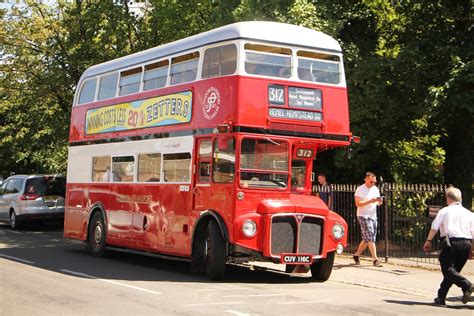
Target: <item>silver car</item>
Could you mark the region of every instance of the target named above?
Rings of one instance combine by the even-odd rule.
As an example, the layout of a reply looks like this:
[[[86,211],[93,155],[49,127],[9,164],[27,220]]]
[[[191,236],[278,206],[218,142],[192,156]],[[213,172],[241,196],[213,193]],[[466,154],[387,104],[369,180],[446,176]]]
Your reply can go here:
[[[9,221],[10,225],[12,229],[18,229],[22,223],[29,221],[50,219],[63,220],[64,216],[64,208],[66,181],[65,177],[54,175],[14,175],[3,181],[0,188],[0,220]]]

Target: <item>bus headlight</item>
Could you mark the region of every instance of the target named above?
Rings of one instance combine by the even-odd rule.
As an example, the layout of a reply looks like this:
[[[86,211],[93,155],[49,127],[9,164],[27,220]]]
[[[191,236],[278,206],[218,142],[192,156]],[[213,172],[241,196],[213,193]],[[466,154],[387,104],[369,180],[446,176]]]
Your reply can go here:
[[[344,236],[345,230],[344,232],[344,228],[341,224],[337,223],[333,225],[332,232],[332,233],[335,239],[340,239]]]
[[[256,223],[253,220],[249,219],[245,219],[242,225],[242,231],[245,236],[249,238],[251,238],[255,236],[257,231],[257,227]]]

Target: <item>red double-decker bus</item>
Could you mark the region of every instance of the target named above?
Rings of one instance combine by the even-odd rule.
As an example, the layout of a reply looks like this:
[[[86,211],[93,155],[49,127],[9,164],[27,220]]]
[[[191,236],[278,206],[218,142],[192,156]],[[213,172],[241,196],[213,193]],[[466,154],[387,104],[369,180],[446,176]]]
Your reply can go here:
[[[205,272],[210,279],[223,279],[226,264],[253,261],[267,261],[285,264],[289,267],[300,264],[310,265],[314,280],[327,280],[332,270],[335,253],[341,253],[346,245],[347,224],[339,215],[327,208],[320,198],[311,194],[313,163],[319,151],[350,145],[353,138],[350,132],[346,86],[340,45],[328,35],[304,27],[272,22],[243,22],[226,26],[91,67],[84,72],[78,84],[72,111],[70,130],[64,236],[87,241],[93,256],[102,256],[106,248],[187,261],[195,271]]]

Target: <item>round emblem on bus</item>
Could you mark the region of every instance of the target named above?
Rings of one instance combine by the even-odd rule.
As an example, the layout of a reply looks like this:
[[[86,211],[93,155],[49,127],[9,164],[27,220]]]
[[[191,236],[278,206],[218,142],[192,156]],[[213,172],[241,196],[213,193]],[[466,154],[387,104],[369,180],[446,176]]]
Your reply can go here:
[[[213,119],[217,114],[219,110],[220,106],[220,94],[218,89],[214,87],[210,87],[206,92],[204,98],[202,106],[202,109],[204,117],[209,120]]]

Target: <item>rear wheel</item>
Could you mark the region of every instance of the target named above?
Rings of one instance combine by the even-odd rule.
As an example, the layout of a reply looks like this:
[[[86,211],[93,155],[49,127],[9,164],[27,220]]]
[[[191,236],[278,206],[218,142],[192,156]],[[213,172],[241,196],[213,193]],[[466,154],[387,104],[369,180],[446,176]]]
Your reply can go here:
[[[334,262],[335,254],[335,252],[331,252],[329,253],[328,253],[326,258],[316,261],[310,267],[313,279],[319,281],[324,281],[328,280],[331,274]]]
[[[206,238],[204,244],[206,271],[208,278],[212,280],[222,280],[224,277],[226,261],[225,241],[223,237],[219,226],[216,221],[212,220],[208,224]]]
[[[14,210],[11,210],[10,213],[10,225],[11,229],[16,230],[18,230],[20,227],[16,214]]]
[[[101,212],[96,212],[92,217],[91,222],[89,226],[89,232],[88,236],[89,248],[93,256],[98,257],[103,257],[105,253],[106,245],[106,236],[105,225],[103,217]]]

